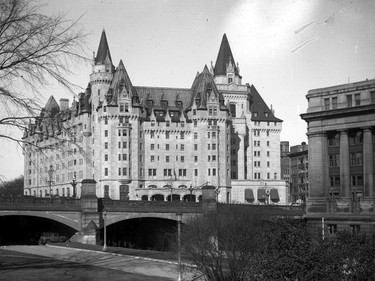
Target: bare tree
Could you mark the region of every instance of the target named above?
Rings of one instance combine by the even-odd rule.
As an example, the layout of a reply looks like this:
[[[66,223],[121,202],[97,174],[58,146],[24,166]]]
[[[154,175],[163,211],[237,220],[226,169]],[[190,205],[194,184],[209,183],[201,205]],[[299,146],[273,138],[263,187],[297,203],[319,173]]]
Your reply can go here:
[[[78,20],[66,20],[66,13],[50,16],[43,15],[40,11],[42,6],[33,4],[30,0],[0,0],[0,104],[1,108],[0,119],[0,138],[5,138],[21,143],[25,141],[8,133],[14,128],[27,130],[29,121],[34,118],[41,108],[39,104],[42,95],[41,90],[52,83],[57,82],[72,93],[76,86],[68,80],[76,64],[86,60],[84,56],[84,48],[86,35],[80,27]]]

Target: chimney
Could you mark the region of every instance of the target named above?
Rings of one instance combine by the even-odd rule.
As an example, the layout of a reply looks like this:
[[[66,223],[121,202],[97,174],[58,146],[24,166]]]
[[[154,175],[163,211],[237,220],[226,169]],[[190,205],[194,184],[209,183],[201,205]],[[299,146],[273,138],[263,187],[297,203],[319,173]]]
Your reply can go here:
[[[60,111],[63,111],[69,108],[69,99],[63,98],[61,98],[60,101]]]

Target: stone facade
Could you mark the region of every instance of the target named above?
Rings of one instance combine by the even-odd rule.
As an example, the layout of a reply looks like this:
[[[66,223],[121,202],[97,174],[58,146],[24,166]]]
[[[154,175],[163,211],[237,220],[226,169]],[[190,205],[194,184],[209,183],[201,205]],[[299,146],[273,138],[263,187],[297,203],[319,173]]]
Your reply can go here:
[[[215,66],[205,67],[195,78],[191,88],[134,87],[122,61],[115,68],[113,64],[105,32],[103,31],[97,54],[93,59],[92,71],[86,91],[78,95],[78,101],[73,101],[71,107],[66,99],[61,99],[59,106],[52,96],[41,113],[25,132],[24,139],[29,143],[24,146],[25,162],[25,194],[39,196],[59,195],[72,196],[72,180],[78,182],[77,195],[80,196],[80,182],[84,179],[93,179],[97,182],[96,189],[97,196],[118,199],[165,201],[175,200],[198,201],[201,194],[201,187],[207,185],[216,186],[219,202],[239,201],[243,196],[235,188],[240,187],[232,182],[239,180],[246,186],[268,181],[280,182],[280,154],[279,145],[282,120],[275,117],[273,109],[267,106],[253,85],[242,84],[239,67],[235,62],[227,40],[224,34]],[[283,190],[279,196],[283,198]]]
[[[373,231],[375,223],[374,208],[374,163],[375,89],[375,79],[318,89],[310,90],[307,95],[308,105],[307,113],[300,115],[308,123],[309,187],[309,197],[307,201],[307,217],[311,222],[325,218],[325,223],[329,232],[345,229],[350,229],[354,232],[359,231]]]
[[[290,197],[290,202],[293,203],[305,204],[308,193],[308,145],[304,142],[302,142],[301,145],[290,146],[290,152],[288,156],[290,160],[290,192],[291,190]]]

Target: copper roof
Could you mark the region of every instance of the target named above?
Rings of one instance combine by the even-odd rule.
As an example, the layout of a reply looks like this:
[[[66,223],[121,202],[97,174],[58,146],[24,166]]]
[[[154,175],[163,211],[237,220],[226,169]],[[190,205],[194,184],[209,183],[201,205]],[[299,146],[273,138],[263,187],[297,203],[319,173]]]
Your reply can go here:
[[[214,75],[226,75],[227,73],[226,68],[227,70],[227,65],[230,61],[234,65],[235,75],[239,75],[237,67],[230,47],[229,44],[226,34],[224,34],[222,40],[221,45],[219,51],[214,69]]]
[[[274,116],[274,113],[269,108],[263,99],[254,86],[255,85],[251,85],[250,88],[250,93],[249,97],[250,101],[250,111],[252,112],[252,116],[251,120],[254,121],[279,122],[284,121]]]
[[[103,29],[99,45],[95,60],[95,64],[104,64],[107,56],[108,55],[110,61],[112,62],[107,40],[105,30]]]

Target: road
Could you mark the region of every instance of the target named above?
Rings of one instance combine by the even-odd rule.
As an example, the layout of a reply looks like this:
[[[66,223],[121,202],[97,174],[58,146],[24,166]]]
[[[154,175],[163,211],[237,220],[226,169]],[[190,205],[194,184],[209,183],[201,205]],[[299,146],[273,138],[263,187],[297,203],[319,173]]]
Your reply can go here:
[[[14,281],[39,280],[64,280],[75,281],[88,280],[92,281],[113,280],[153,281],[176,280],[178,268],[176,264],[170,262],[108,253],[61,247],[49,246],[7,246],[0,248],[0,280]],[[191,274],[185,272],[183,275],[183,280],[190,280],[194,279]]]

